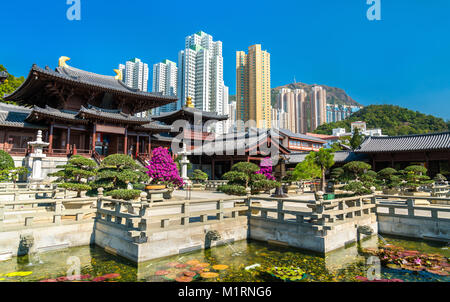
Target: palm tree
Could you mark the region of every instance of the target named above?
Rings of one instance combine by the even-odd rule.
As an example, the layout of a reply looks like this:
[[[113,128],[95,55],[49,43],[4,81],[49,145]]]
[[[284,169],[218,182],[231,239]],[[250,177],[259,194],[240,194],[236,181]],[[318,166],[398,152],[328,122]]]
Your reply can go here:
[[[323,192],[325,192],[325,174],[327,170],[331,168],[334,164],[334,154],[333,154],[331,149],[326,149],[322,148],[317,152],[311,152],[310,155],[312,158],[315,164],[320,167],[321,171],[321,187]]]

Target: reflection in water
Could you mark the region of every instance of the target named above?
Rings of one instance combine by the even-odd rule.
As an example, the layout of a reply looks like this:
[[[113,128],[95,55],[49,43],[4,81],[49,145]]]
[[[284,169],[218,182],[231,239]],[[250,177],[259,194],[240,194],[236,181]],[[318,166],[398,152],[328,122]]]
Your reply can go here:
[[[0,263],[0,282],[15,281],[36,281],[52,279],[65,276],[69,266],[67,259],[72,256],[79,257],[81,266],[80,272],[86,279],[98,281],[112,280],[117,281],[169,281],[173,280],[184,281],[275,281],[266,271],[275,266],[286,266],[297,267],[306,272],[306,277],[301,281],[356,281],[355,276],[365,276],[368,269],[365,257],[358,253],[358,244],[329,253],[325,257],[292,248],[268,245],[264,243],[252,241],[240,241],[205,250],[201,250],[179,255],[154,260],[137,265],[123,258],[107,254],[99,247],[79,247],[39,254],[41,262],[33,261],[31,266],[25,257],[20,257]],[[450,251],[446,249],[446,245],[433,242],[417,241],[385,237],[387,243],[410,250],[417,250],[424,253],[436,253],[449,258]],[[417,272],[391,270],[383,267],[381,274],[382,279],[391,279],[396,278],[408,281],[449,281],[449,277],[433,275],[423,275]],[[380,243],[378,237],[374,236],[361,242],[362,247],[373,247]]]

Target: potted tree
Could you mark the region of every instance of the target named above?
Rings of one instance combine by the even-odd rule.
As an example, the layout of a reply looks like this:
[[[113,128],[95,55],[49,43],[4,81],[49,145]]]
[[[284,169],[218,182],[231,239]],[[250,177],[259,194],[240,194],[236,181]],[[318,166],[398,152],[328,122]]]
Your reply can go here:
[[[403,179],[402,186],[404,190],[402,195],[408,196],[427,197],[431,195],[431,194],[427,192],[419,191],[419,188],[422,186],[431,184],[433,181],[430,177],[426,175],[428,169],[423,166],[417,165],[412,165],[405,168],[403,175]],[[430,204],[426,200],[422,201],[417,200],[415,204]]]
[[[114,198],[128,200],[138,200],[139,197],[142,190],[132,189],[135,184],[138,188],[140,184],[148,180],[148,176],[144,171],[145,169],[140,166],[129,156],[122,154],[114,154],[106,157],[101,164],[97,174],[96,180],[91,184],[93,188],[97,188],[101,187],[105,189],[105,196],[111,196]]]
[[[399,194],[399,186],[401,182],[401,178],[397,175],[398,171],[392,168],[388,167],[381,170],[377,173],[377,179],[380,181],[383,188],[383,194],[390,195],[395,195]]]
[[[189,178],[193,181],[193,190],[196,191],[201,191],[205,190],[206,187],[204,183],[208,180],[208,174],[199,169],[195,169],[197,170],[194,170],[192,177]]]
[[[174,187],[182,187],[184,184],[183,180],[180,176],[176,165],[169,153],[167,149],[160,147],[154,149],[151,161],[147,167],[147,171],[146,172],[150,180],[150,184],[146,186],[146,190],[155,190],[167,188],[168,186],[169,192],[173,192]]]
[[[84,197],[87,191],[93,187],[88,183],[90,178],[95,176],[97,172],[97,164],[91,159],[86,158],[80,155],[73,155],[69,160],[66,165],[58,166],[56,167],[62,169],[54,173],[49,174],[48,176],[57,177],[56,182],[62,182],[58,186],[59,188],[63,188],[70,191],[74,191],[77,193],[76,197]]]

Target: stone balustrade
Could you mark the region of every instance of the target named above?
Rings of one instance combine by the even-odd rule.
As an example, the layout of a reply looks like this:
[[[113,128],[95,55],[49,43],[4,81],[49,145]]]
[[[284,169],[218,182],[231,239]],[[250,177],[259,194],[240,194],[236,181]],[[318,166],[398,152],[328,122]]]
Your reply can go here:
[[[209,180],[205,182],[205,189],[208,191],[216,191],[220,186],[225,185],[228,183],[228,180]]]

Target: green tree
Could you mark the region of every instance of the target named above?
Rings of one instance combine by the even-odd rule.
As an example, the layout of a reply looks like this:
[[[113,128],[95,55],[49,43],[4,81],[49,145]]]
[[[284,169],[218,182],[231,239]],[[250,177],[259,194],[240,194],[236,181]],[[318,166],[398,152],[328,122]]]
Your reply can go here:
[[[191,178],[192,180],[201,181],[207,181],[208,179],[208,174],[199,169],[197,169],[193,171],[193,174]]]
[[[377,173],[377,180],[378,178],[381,182],[384,187],[391,189],[399,186],[401,181],[400,177],[397,175],[398,171],[392,168],[388,167],[381,170]]]
[[[6,81],[2,84],[0,84],[0,102],[11,103],[15,104],[12,102],[8,102],[4,101],[4,96],[10,94],[16,90],[25,80],[25,78],[23,77],[15,77],[12,75],[10,73]],[[0,72],[3,71],[7,71],[5,67],[4,66],[0,64]]]
[[[355,128],[354,131],[352,138],[350,140],[350,144],[353,150],[357,149],[362,143],[364,139],[364,138],[363,134],[362,136],[358,128]]]
[[[331,168],[334,164],[334,155],[331,149],[326,149],[322,148],[317,152],[311,152],[306,156],[305,161],[310,161],[309,168],[311,172],[315,171],[316,167],[320,168],[321,185],[322,191],[325,192],[325,184],[326,180],[325,175],[327,170]]]
[[[315,152],[312,152],[308,155],[306,156],[305,160],[297,164],[293,172],[293,179],[296,180],[310,180],[318,178],[320,178],[322,174],[321,173],[321,169],[315,162],[313,157],[311,154]]]
[[[57,182],[61,182],[58,187],[77,192],[77,197],[81,197],[81,191],[87,191],[93,188],[88,184],[89,178],[94,177],[97,171],[97,164],[91,159],[85,158],[79,155],[73,155],[69,160],[66,165],[58,166],[56,167],[62,169],[49,175],[50,176],[57,177]]]
[[[352,179],[359,180],[360,180],[361,177],[363,173],[365,173],[371,169],[370,165],[364,162],[358,161],[353,161],[344,165],[343,168],[350,174]]]
[[[102,162],[98,171],[96,179],[92,184],[93,188],[97,188],[102,187],[108,191],[122,189],[126,189],[129,183],[133,184],[142,183],[149,179],[148,175],[145,173],[145,169],[140,166],[129,156],[122,154],[114,154],[106,157]]]
[[[405,168],[404,173],[404,180],[407,182],[403,183],[404,188],[405,187],[414,190],[412,191],[417,191],[418,187],[422,186],[423,185],[429,184],[433,182],[427,174],[427,170],[428,169],[423,166],[417,165],[412,165]]]

